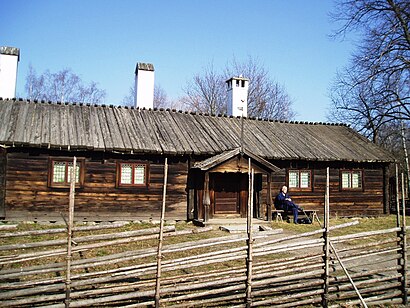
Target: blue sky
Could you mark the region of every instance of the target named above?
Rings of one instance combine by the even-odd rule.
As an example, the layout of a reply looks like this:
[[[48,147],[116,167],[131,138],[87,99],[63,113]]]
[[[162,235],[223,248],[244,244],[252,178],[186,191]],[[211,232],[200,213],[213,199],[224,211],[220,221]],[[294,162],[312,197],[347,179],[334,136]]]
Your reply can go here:
[[[94,81],[107,92],[106,104],[118,104],[128,94],[133,81],[136,62],[153,62],[155,69],[155,82],[160,85],[172,100],[184,95],[182,89],[195,74],[200,72],[210,63],[221,70],[234,57],[239,61],[244,61],[250,56],[259,60],[270,73],[271,79],[283,84],[294,101],[293,109],[298,113],[296,120],[321,122],[325,121],[330,102],[329,89],[337,71],[347,64],[354,47],[351,41],[330,40],[329,35],[337,26],[330,21],[328,14],[333,8],[333,0],[260,0],[256,1],[228,0],[209,0],[205,1],[189,0],[160,1],[120,0],[116,1],[98,0],[72,0],[68,1],[50,0],[0,0],[1,21],[0,46],[20,47],[21,55],[18,74],[17,96],[24,96],[25,77],[30,63],[39,74],[48,69],[53,72],[69,67],[86,82]]]

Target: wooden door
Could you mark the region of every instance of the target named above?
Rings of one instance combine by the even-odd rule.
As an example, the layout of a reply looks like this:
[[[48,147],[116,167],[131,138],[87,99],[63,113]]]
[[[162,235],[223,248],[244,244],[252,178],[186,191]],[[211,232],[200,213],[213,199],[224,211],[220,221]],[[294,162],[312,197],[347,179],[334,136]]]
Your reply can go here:
[[[213,176],[213,185],[214,198],[213,202],[214,214],[240,214],[240,178],[237,174],[233,173],[215,173]]]

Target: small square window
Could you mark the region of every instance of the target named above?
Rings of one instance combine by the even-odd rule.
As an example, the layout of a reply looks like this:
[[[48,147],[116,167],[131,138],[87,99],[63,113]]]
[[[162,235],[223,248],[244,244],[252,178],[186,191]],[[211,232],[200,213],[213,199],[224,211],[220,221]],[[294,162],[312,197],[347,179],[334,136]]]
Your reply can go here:
[[[298,188],[299,186],[299,172],[297,171],[289,171],[289,187],[292,188]]]
[[[53,183],[64,183],[66,180],[66,162],[60,162],[57,161],[53,162],[53,171],[52,169],[53,175]]]
[[[310,171],[300,171],[300,188],[309,188],[310,186]]]
[[[117,168],[118,172],[117,179],[117,186],[146,186],[147,184],[148,165],[141,163],[130,163],[118,163]]]
[[[146,174],[145,168],[146,170],[145,165],[136,165],[134,169],[134,183],[138,185],[144,185],[145,183],[145,172]]]
[[[304,189],[311,189],[311,171],[309,170],[289,170],[288,173],[288,184],[289,188]]]
[[[123,184],[132,184],[132,165],[130,164],[121,164],[121,174],[120,183]]]
[[[54,158],[56,159],[50,159],[49,168],[48,183],[50,187],[69,187],[71,182],[71,173],[73,169],[73,161],[70,159]],[[84,159],[77,159],[75,176],[76,180],[76,186],[83,186],[84,174],[83,169],[84,171]]]
[[[341,187],[342,189],[351,190],[361,190],[363,186],[362,182],[362,171],[358,170],[343,170],[345,171],[341,171]]]

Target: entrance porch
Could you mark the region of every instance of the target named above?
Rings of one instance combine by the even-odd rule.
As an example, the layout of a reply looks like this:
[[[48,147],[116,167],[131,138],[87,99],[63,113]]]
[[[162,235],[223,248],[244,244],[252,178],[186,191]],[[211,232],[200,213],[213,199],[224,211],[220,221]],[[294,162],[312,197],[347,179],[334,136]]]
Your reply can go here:
[[[265,203],[270,210],[272,201],[271,194],[271,174],[278,171],[280,169],[265,160],[245,150],[241,151],[240,148],[222,153],[203,161],[195,163],[190,171],[190,175],[193,179],[194,187],[194,204],[193,209],[194,215],[194,220],[206,222],[212,219],[230,219],[234,220],[247,217],[247,213],[250,183],[249,176],[249,172],[253,170],[254,174],[253,189],[253,218],[263,219],[266,213],[262,206]]]

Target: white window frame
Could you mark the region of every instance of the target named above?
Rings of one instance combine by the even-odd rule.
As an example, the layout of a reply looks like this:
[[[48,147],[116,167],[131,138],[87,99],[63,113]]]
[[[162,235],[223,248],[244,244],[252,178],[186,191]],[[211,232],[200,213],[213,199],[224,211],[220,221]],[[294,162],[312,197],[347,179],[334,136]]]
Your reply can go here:
[[[288,172],[288,185],[289,189],[298,190],[311,190],[312,188],[312,174],[313,174],[312,170],[306,169],[289,169]]]
[[[341,190],[356,190],[360,191],[363,190],[363,170],[341,170],[340,173],[340,184]]]

